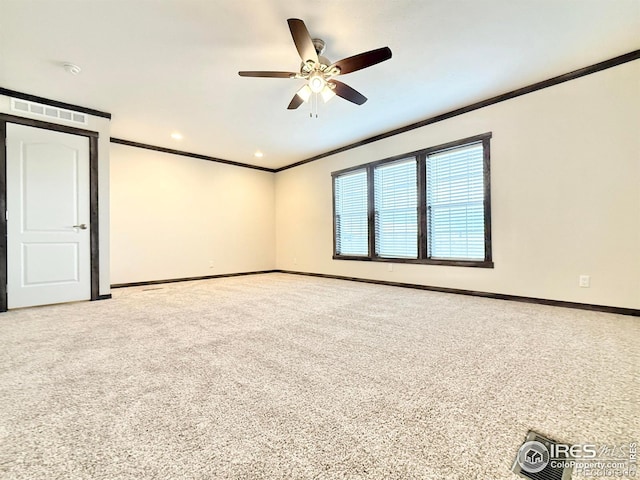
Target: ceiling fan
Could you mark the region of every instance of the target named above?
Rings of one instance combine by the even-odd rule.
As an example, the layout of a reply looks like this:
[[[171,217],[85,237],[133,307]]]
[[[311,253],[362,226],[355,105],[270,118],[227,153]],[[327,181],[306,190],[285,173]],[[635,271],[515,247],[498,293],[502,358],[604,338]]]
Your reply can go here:
[[[312,39],[304,22],[299,19],[292,18],[287,20],[294,43],[301,58],[302,62],[299,72],[268,71],[240,71],[239,75],[245,77],[260,77],[302,79],[308,81],[294,96],[287,109],[296,109],[304,102],[309,101],[313,94],[320,94],[325,102],[329,100],[336,95],[360,106],[367,101],[366,97],[351,87],[335,79],[336,76],[346,74],[369,67],[391,58],[392,54],[391,50],[387,47],[369,51],[343,59],[333,63],[323,56],[325,48],[325,42],[320,39]]]

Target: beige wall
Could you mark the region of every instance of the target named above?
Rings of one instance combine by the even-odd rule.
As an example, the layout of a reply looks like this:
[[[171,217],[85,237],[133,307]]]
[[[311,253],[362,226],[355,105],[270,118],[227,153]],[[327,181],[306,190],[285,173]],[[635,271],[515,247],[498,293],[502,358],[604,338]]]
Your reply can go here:
[[[115,144],[111,144],[111,181],[113,186],[111,196],[111,246],[112,250],[111,279],[113,284],[265,270],[275,268],[274,197],[274,178],[272,173]]]
[[[91,116],[87,129],[99,132],[100,182],[100,294],[108,294],[111,284],[266,270],[273,268],[392,281],[640,309],[640,62],[636,61],[306,164],[276,174],[108,143],[110,120]],[[331,171],[486,132],[493,132],[491,166],[494,269],[398,264],[390,272],[386,263],[332,260],[332,222]],[[591,288],[578,288],[578,275],[591,275]],[[0,112],[12,113],[8,97],[0,95]]]
[[[11,110],[11,98],[0,94],[0,112],[22,117],[94,131],[99,133],[98,146],[98,157],[99,161],[98,172],[99,183],[98,187],[99,193],[98,205],[99,211],[99,230],[100,234],[99,249],[100,278],[99,283],[99,295],[106,295],[110,293],[110,252],[109,237],[110,225],[109,221],[110,211],[110,203],[109,199],[110,189],[109,173],[110,169],[110,120],[102,117],[88,116],[88,124],[84,125],[42,116],[34,115],[30,113],[19,112]]]
[[[276,174],[276,266],[281,269],[365,278],[631,308],[640,308],[640,62],[635,61],[348,151]],[[492,228],[494,269],[402,264],[394,264],[391,273],[386,263],[332,260],[332,208],[331,171],[491,131]],[[578,277],[582,274],[591,275],[591,288],[578,288]]]

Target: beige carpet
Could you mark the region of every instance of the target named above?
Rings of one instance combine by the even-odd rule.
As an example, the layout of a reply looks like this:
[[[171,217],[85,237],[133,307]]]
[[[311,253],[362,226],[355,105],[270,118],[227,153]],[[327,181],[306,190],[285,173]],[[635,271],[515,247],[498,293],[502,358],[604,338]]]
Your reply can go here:
[[[479,479],[488,480],[515,479],[509,468],[529,428],[561,441],[612,444],[640,440],[640,322],[638,318],[544,306],[276,273],[250,276],[115,290],[113,300],[27,309],[0,314],[0,479]]]

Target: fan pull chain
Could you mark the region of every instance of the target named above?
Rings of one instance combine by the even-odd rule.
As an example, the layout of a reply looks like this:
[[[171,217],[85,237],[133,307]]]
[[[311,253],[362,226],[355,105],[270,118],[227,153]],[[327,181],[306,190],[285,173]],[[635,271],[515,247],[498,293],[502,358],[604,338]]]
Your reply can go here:
[[[309,117],[312,118],[318,118],[318,111],[319,99],[318,101],[319,93],[315,93],[310,96],[310,97],[308,102],[310,106],[310,110]]]

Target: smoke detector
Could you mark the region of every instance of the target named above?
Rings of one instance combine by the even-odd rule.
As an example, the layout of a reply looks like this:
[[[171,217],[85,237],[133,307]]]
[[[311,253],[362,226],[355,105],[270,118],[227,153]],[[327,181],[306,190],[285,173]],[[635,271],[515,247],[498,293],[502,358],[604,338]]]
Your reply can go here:
[[[77,75],[81,72],[81,68],[77,65],[70,63],[64,63],[63,66],[66,72],[67,72],[73,75]]]

